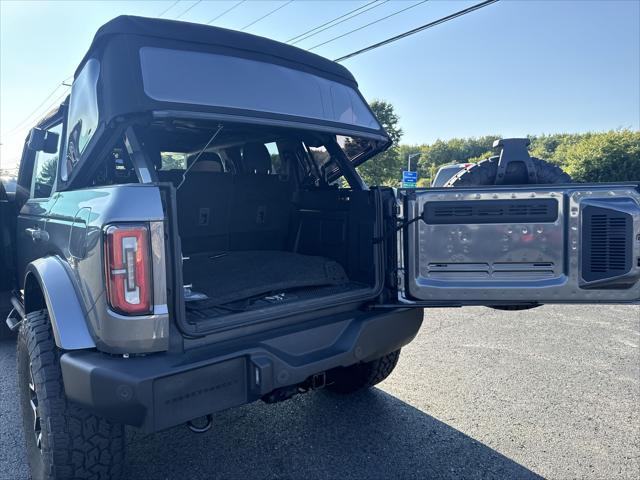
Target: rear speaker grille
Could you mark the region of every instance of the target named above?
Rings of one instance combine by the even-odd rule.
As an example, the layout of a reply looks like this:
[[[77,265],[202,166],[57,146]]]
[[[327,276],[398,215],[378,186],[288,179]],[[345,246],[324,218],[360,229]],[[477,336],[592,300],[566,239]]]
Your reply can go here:
[[[582,251],[583,255],[582,268],[583,266],[582,276],[587,281],[595,281],[626,274],[632,267],[632,215],[617,211],[599,207],[587,206],[583,212]]]
[[[484,200],[429,202],[424,205],[424,219],[429,224],[477,224],[500,223],[532,223],[553,222],[557,219],[558,211],[558,202],[554,199],[517,199],[513,200]]]

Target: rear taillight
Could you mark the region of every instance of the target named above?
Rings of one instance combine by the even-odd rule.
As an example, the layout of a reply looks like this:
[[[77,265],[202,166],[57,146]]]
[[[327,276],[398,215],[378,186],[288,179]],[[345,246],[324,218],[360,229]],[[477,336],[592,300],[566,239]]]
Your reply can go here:
[[[150,313],[152,304],[151,255],[148,226],[143,224],[111,225],[105,231],[105,270],[108,295],[110,306],[119,313],[140,315]]]

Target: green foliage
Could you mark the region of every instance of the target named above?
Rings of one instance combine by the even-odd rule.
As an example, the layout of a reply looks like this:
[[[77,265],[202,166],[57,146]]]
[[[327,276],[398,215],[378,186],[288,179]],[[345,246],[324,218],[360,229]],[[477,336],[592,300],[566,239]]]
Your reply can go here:
[[[402,169],[402,161],[399,154],[398,144],[402,136],[402,131],[399,125],[399,118],[391,104],[386,101],[375,100],[369,105],[383,127],[389,135],[392,141],[391,147],[385,151],[368,160],[356,169],[368,185],[377,185],[398,186]]]
[[[563,166],[575,181],[583,182],[627,181],[640,179],[640,131],[620,130],[588,135],[572,144],[560,144],[553,154],[564,159]]]
[[[58,156],[56,156],[47,160],[41,167],[36,179],[37,184],[47,185],[52,186],[57,173]]]
[[[175,169],[179,170],[182,169],[186,169],[186,160],[187,154],[180,152],[161,152],[162,170],[169,170]]]
[[[640,180],[640,132],[628,130],[617,130],[602,133],[562,134],[531,136],[530,154],[558,165],[578,182],[602,182]],[[457,163],[476,163],[496,154],[492,147],[493,141],[500,136],[486,136],[481,138],[453,139],[446,141],[439,140],[430,145],[414,146],[400,146],[399,151],[421,149],[422,153],[419,163],[419,174],[421,178],[431,178],[442,165]]]
[[[546,160],[559,166],[568,173],[578,182],[599,182],[640,180],[640,131],[624,130],[616,130],[607,132],[596,133],[570,134],[566,133],[535,136],[529,136],[531,141],[530,150],[531,155]],[[394,143],[389,150],[372,158],[357,168],[369,185],[379,185],[399,186],[401,179],[401,172],[407,168],[407,159],[410,154],[420,153],[419,158],[412,158],[411,169],[417,169],[419,174],[418,187],[428,186],[440,167],[444,165],[456,163],[476,163],[496,154],[493,148],[493,142],[502,136],[491,135],[475,138],[455,138],[448,140],[438,140],[431,144],[413,145],[399,145],[402,133],[399,123],[399,119],[390,103],[382,101],[374,101],[371,105],[372,109],[392,138]]]
[[[472,161],[478,161],[491,155],[492,153],[492,143],[500,136],[492,135],[475,138],[455,138],[447,141],[439,140],[429,145],[421,145],[421,151],[422,153],[419,160],[419,176],[433,178],[441,166],[454,163],[466,163]]]
[[[565,159],[561,151],[572,146],[584,139],[590,137],[595,134],[590,133],[580,134],[569,134],[563,133],[561,134],[535,136],[529,136],[531,141],[530,150],[530,154],[535,157],[540,158],[563,167],[565,164]],[[558,152],[557,148],[564,147]]]

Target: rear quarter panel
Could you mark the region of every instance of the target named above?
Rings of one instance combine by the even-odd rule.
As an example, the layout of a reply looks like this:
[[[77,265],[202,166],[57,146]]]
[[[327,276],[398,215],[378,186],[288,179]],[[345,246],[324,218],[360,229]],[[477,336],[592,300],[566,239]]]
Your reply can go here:
[[[47,255],[56,255],[67,262],[91,330],[99,346],[108,334],[107,329],[111,321],[106,299],[106,289],[103,265],[102,233],[105,226],[114,223],[162,221],[164,217],[159,189],[152,185],[120,185],[61,192],[54,194],[51,200],[51,206],[46,216],[45,228],[49,236]],[[135,339],[136,333],[132,332],[131,338]]]

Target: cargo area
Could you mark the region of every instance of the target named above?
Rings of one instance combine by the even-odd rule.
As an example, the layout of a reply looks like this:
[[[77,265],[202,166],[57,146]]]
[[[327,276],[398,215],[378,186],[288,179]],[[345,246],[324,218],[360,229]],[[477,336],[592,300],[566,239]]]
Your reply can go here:
[[[223,317],[230,314],[266,308],[340,293],[366,291],[374,286],[373,237],[374,209],[368,192],[334,191],[294,193],[275,177],[259,176],[250,180],[271,185],[280,198],[266,196],[264,190],[258,187],[245,196],[241,188],[228,204],[213,190],[198,193],[189,190],[189,182],[177,194],[177,215],[183,255],[183,280],[187,321],[196,321]],[[198,182],[207,180],[242,184],[245,178],[220,173],[202,176]],[[212,215],[206,226],[205,215]]]
[[[352,294],[355,301],[374,294],[377,281],[374,238],[378,212],[374,191],[353,189],[341,181],[330,183],[323,177],[320,162],[324,162],[325,177],[331,157],[322,146],[310,147],[301,139],[274,137],[274,141],[226,142],[224,146],[189,153],[161,152],[157,170],[158,182],[174,186],[176,231],[182,258],[182,277],[176,281],[183,288],[185,321],[194,325],[205,323],[211,327],[225,324],[233,314],[259,311],[262,315],[272,307],[288,305],[297,310],[306,301],[325,298],[328,306],[338,294],[345,301],[345,295]]]

